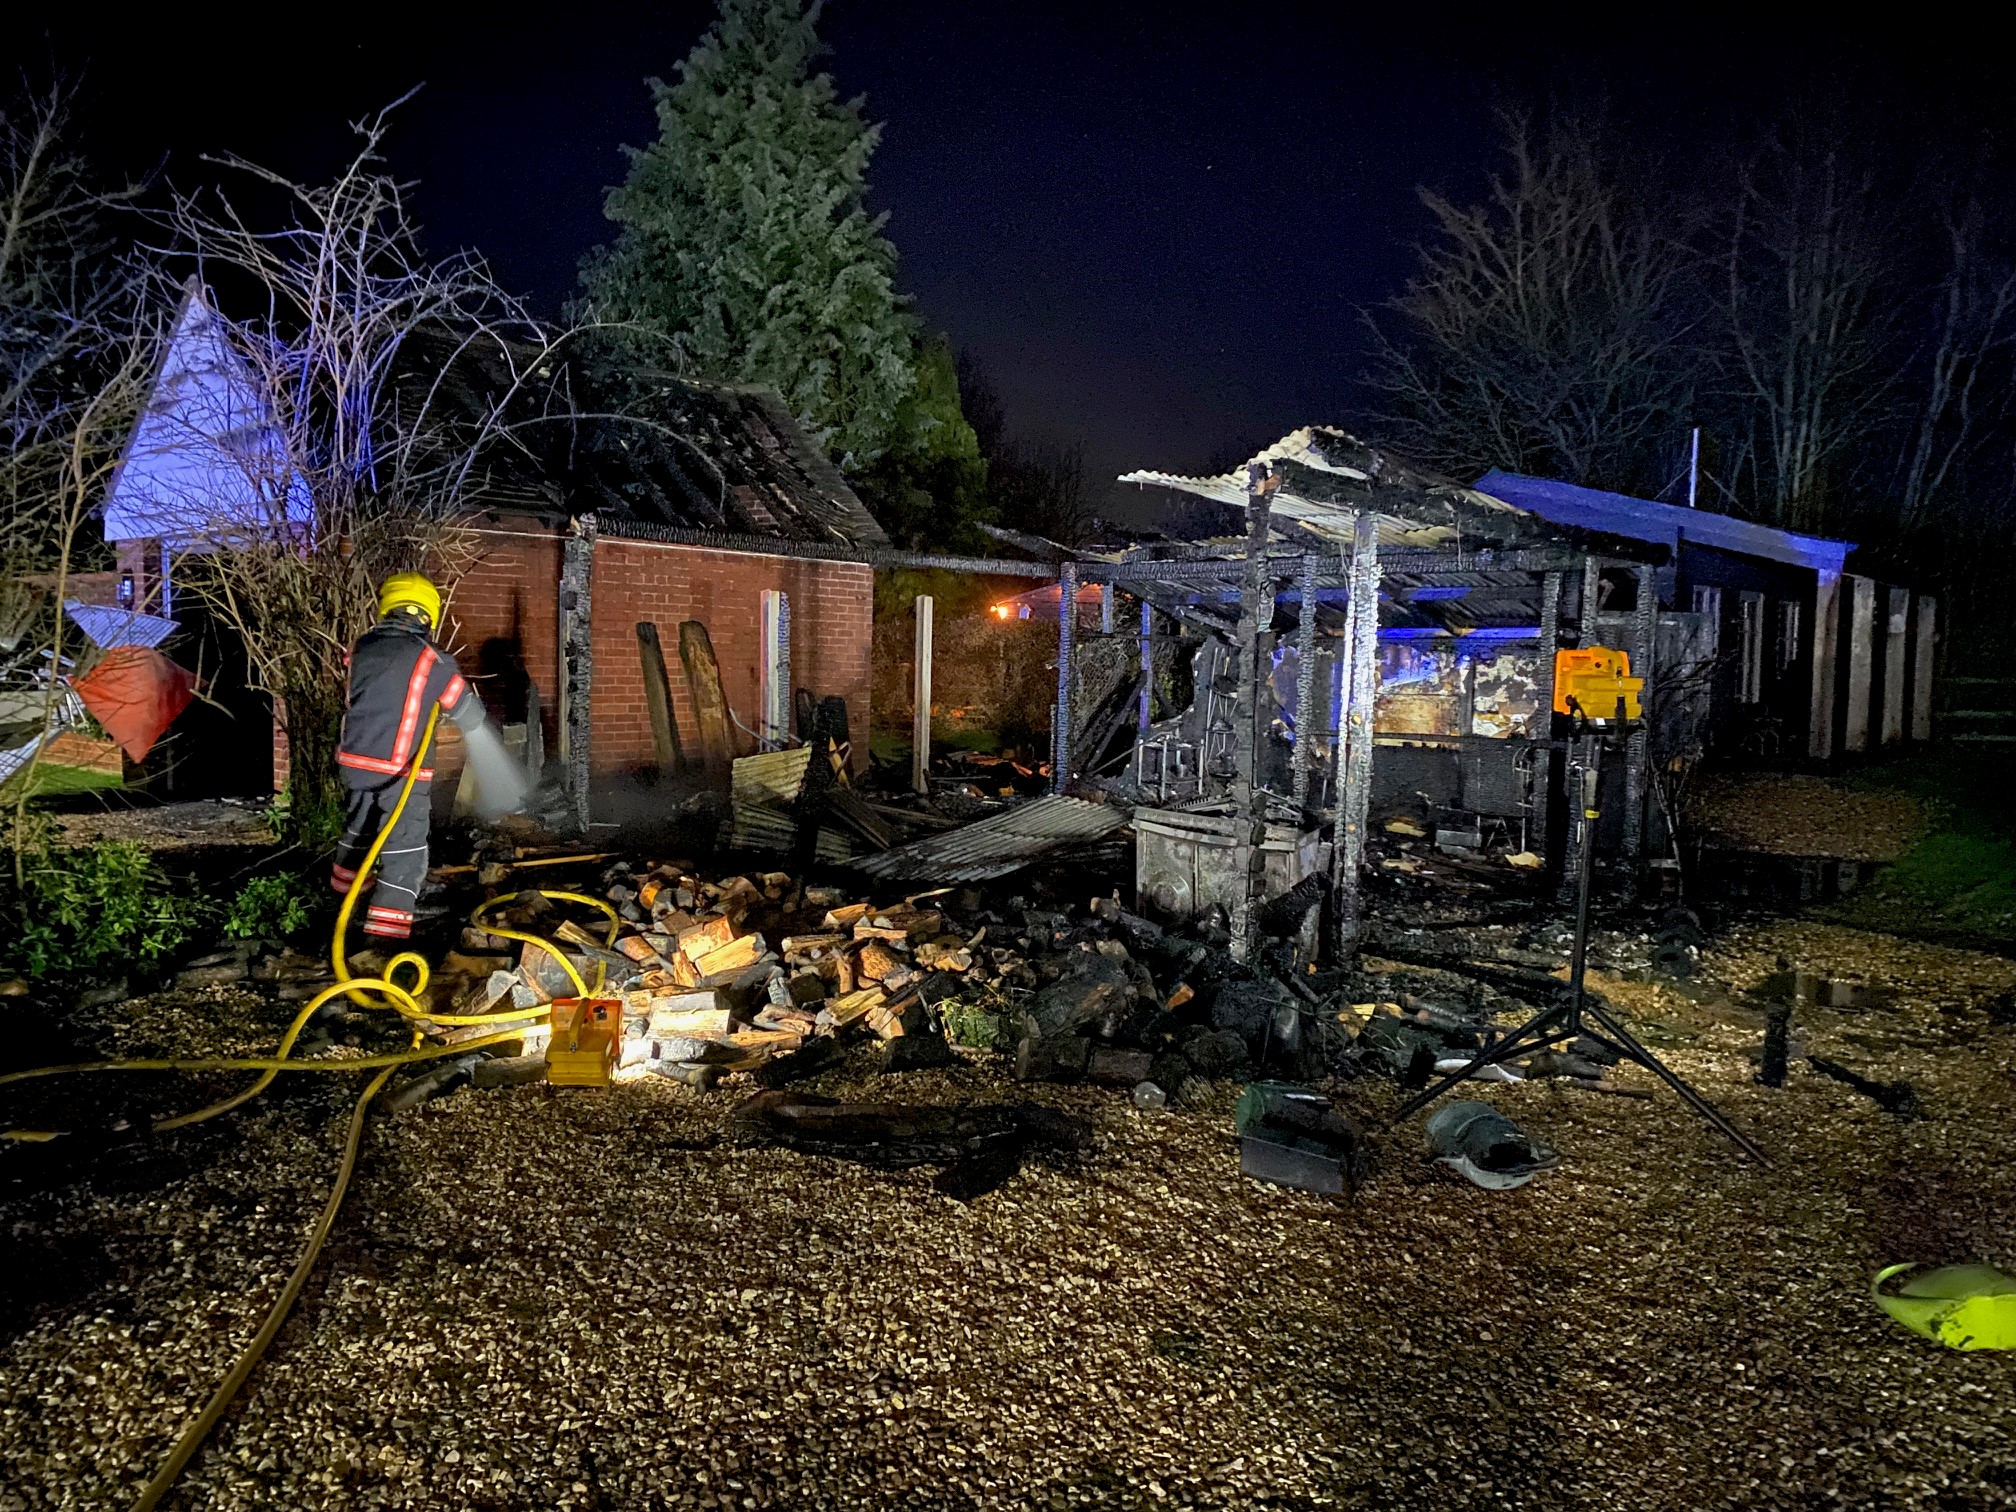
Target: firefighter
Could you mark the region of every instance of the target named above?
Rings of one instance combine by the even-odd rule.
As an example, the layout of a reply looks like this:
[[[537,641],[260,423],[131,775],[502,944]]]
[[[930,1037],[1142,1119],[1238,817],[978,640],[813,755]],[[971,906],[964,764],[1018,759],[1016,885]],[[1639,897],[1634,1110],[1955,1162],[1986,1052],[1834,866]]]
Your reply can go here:
[[[380,620],[350,652],[347,704],[337,759],[346,790],[346,822],[335,853],[331,882],[337,892],[347,892],[377,835],[395,808],[415,751],[435,704],[466,734],[478,729],[486,715],[481,701],[429,636],[440,619],[441,595],[433,583],[422,574],[407,572],[390,576],[379,591]],[[408,805],[379,855],[374,887],[370,879],[364,933],[402,940],[411,934],[418,896],[427,872],[431,766],[421,767]]]

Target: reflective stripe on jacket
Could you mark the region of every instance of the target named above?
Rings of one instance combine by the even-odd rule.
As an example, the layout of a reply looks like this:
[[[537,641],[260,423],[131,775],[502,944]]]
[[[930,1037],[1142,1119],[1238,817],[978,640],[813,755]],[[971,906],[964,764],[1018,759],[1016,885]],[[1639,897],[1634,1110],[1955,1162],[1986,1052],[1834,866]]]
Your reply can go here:
[[[449,657],[438,650],[418,627],[388,619],[365,634],[351,652],[347,704],[337,759],[339,766],[390,778],[405,774],[432,707],[437,701],[445,712],[458,712],[463,700],[475,697]],[[420,770],[419,780],[429,780],[433,774],[431,767]]]

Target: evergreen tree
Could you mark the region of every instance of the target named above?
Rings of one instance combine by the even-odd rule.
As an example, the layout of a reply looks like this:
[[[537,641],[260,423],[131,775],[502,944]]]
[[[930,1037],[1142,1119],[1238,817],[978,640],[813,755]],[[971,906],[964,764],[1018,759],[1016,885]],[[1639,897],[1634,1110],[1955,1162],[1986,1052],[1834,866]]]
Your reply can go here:
[[[604,213],[621,228],[613,244],[592,254],[582,272],[590,302],[600,317],[631,322],[669,338],[682,358],[679,369],[702,380],[764,382],[846,466],[862,467],[912,441],[918,418],[904,409],[916,386],[917,324],[894,287],[896,252],[864,205],[865,171],[881,132],[863,118],[860,100],[841,101],[829,74],[817,72],[819,0],[722,0],[718,22],[679,66],[677,83],[651,80],[661,135],[648,149],[631,149],[628,181],[608,195]]]
[[[948,341],[939,333],[920,342],[914,358],[915,384],[897,409],[890,447],[870,466],[857,472],[854,483],[883,527],[898,544],[910,549],[980,553],[990,552],[994,543],[974,527],[993,513],[988,498],[989,464],[982,456],[976,434],[963,413],[961,384]]]

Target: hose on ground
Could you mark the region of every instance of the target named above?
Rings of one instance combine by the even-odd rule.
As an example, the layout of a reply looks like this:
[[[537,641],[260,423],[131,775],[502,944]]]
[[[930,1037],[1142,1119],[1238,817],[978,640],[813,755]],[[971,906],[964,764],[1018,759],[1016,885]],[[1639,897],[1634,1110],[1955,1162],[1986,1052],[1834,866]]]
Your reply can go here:
[[[346,891],[333,932],[331,954],[336,983],[313,996],[292,1018],[273,1055],[260,1057],[166,1057],[71,1063],[0,1073],[0,1085],[59,1075],[111,1071],[260,1071],[258,1078],[242,1090],[199,1109],[155,1121],[157,1133],[190,1126],[244,1105],[265,1091],[280,1072],[377,1070],[353,1107],[335,1179],[321,1215],[290,1276],[256,1334],[196,1418],[184,1430],[161,1469],[133,1504],[132,1512],[150,1512],[171,1489],[249,1377],[296,1302],[332,1230],[354,1171],[368,1107],[398,1067],[448,1057],[523,1036],[526,1025],[549,1016],[547,1007],[515,1008],[480,1014],[442,1014],[429,1011],[420,1001],[431,980],[431,966],[417,951],[398,952],[378,975],[362,979],[351,974],[345,948],[349,923],[381,853],[410,800],[438,723],[438,705],[430,716],[396,802]],[[324,1005],[341,996],[363,1006],[394,1010],[412,1026],[412,1046],[404,1051],[337,1059],[300,1060],[291,1054],[304,1027]],[[539,947],[562,970],[578,996],[589,997],[601,991],[607,967],[598,961],[592,988],[555,944],[546,938],[486,921],[486,913],[513,903],[523,892],[487,901],[471,914],[471,924],[495,936]],[[621,917],[606,900],[579,893],[532,891],[548,900],[592,906],[608,916],[604,948],[613,948]],[[429,1029],[497,1026],[494,1031],[432,1046],[421,1043]],[[8,1130],[5,1138],[44,1141],[58,1136],[52,1131]]]

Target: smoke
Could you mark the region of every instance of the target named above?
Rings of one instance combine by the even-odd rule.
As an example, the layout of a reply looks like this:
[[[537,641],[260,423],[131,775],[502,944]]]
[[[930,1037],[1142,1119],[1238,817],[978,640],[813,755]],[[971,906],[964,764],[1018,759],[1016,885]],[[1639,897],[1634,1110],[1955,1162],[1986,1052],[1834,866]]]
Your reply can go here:
[[[473,784],[472,805],[477,816],[486,822],[523,810],[529,795],[529,786],[523,767],[510,756],[493,726],[487,721],[474,730],[464,733],[465,767],[461,780],[465,791]]]

